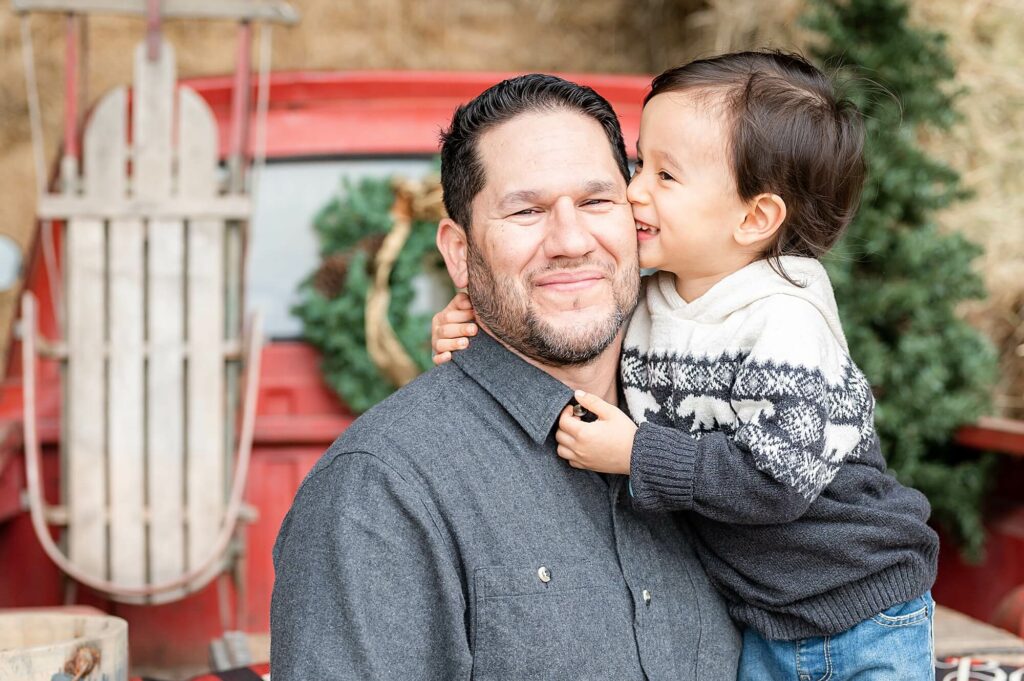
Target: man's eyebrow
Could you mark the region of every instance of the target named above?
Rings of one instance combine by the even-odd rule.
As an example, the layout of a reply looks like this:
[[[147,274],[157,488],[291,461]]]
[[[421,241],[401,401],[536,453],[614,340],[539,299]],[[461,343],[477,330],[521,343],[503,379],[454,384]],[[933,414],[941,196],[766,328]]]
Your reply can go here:
[[[604,180],[592,180],[587,182],[584,188],[586,194],[597,194],[609,192],[616,189],[616,185],[612,182]]]
[[[532,190],[517,190],[506,194],[500,201],[499,205],[504,206],[509,204],[530,203],[538,203],[540,198],[540,193]]]
[[[517,190],[505,194],[500,201],[498,206],[505,206],[524,203],[531,204],[543,202],[544,195],[542,192],[534,190]],[[588,195],[604,193],[612,191],[616,189],[615,183],[607,180],[590,180],[585,183],[582,188],[584,193]]]

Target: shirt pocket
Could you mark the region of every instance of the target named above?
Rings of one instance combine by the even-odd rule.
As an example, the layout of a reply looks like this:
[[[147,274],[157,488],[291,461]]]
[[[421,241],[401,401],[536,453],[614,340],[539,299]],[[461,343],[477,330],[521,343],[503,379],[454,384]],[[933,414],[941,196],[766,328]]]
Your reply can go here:
[[[641,675],[633,628],[633,604],[618,569],[594,561],[540,563],[531,565],[480,567],[474,571],[475,592],[473,678],[479,681],[519,679],[630,679]]]

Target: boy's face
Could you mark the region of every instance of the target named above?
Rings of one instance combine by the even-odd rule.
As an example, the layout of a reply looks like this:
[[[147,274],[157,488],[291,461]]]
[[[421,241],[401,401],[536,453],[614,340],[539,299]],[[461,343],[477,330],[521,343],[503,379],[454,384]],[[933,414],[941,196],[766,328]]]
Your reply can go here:
[[[661,94],[650,100],[643,110],[638,145],[638,165],[627,191],[637,223],[641,267],[666,270],[688,280],[715,279],[736,269],[743,255],[733,236],[735,229],[744,222],[748,208],[739,196],[730,164],[729,128],[724,109],[715,95],[683,92]]]

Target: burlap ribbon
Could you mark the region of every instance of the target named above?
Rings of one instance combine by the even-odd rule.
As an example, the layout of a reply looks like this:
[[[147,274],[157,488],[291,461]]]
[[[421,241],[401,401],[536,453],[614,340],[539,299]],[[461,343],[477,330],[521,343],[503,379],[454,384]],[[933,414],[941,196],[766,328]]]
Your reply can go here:
[[[417,221],[435,222],[444,216],[444,211],[439,180],[434,176],[421,180],[395,180],[393,184],[395,200],[391,210],[392,228],[385,238],[374,259],[374,278],[366,296],[365,323],[367,350],[373,362],[385,377],[396,387],[403,386],[415,378],[421,371],[402,345],[389,321],[388,312],[391,297],[390,278],[396,260],[412,231],[413,223]]]

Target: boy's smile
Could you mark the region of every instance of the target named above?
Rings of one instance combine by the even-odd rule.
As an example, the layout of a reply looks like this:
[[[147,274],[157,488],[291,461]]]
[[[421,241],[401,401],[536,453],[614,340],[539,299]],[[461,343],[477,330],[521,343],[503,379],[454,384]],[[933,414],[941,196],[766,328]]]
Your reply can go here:
[[[637,219],[636,224],[638,241],[643,241],[653,239],[660,231],[658,228],[641,221]]]

